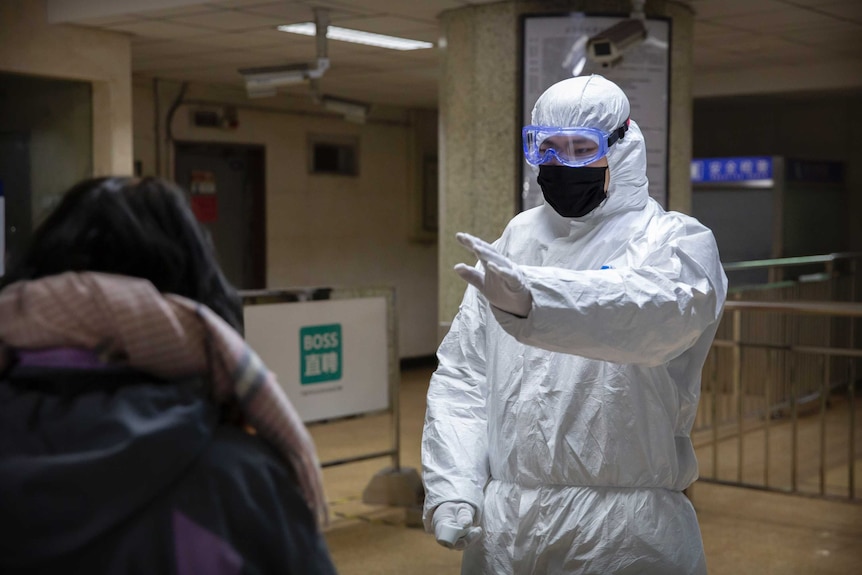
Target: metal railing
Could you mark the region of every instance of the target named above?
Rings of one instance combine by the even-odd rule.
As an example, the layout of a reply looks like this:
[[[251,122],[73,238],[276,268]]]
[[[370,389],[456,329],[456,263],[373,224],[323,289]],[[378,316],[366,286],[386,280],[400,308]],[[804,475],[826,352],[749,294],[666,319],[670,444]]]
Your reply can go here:
[[[394,288],[382,287],[349,288],[339,287],[309,287],[304,288],[269,289],[263,290],[246,290],[240,292],[244,307],[259,304],[277,304],[282,303],[322,301],[380,297],[386,299],[387,347],[388,380],[380,383],[388,388],[389,406],[383,410],[364,413],[358,413],[351,411],[350,415],[343,417],[333,417],[305,423],[308,427],[328,425],[344,419],[385,414],[390,416],[390,436],[391,446],[385,449],[364,453],[360,453],[323,460],[320,466],[324,468],[386,457],[390,457],[394,469],[401,469],[400,428],[400,404],[399,400],[400,368],[398,364],[397,341],[397,325]]]
[[[856,403],[856,384],[862,352],[859,341],[862,312],[856,275],[861,254],[834,254],[826,256],[728,264],[728,276],[737,269],[767,268],[776,282],[733,287],[725,308],[724,317],[704,367],[701,401],[692,436],[698,453],[703,480],[764,489],[826,497],[837,496],[860,502],[854,467],[862,457],[856,446],[862,446],[862,429],[857,424],[862,406]],[[808,268],[793,279],[792,267]],[[811,270],[812,264],[825,266],[823,271]]]

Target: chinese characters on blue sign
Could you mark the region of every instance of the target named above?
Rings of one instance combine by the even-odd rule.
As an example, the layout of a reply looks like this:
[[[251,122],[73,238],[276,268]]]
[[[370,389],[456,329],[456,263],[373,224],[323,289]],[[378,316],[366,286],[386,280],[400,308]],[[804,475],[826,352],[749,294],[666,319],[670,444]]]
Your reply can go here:
[[[691,183],[752,181],[761,180],[771,180],[773,176],[773,165],[772,158],[768,156],[756,156],[750,157],[713,158],[696,159],[691,162]]]

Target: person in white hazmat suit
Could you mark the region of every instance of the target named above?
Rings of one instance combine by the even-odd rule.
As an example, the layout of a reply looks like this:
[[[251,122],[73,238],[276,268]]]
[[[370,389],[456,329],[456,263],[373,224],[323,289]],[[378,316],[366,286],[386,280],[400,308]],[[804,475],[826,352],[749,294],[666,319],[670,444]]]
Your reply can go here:
[[[697,478],[697,464],[690,436],[699,397],[701,371],[723,309],[727,285],[712,232],[690,216],[666,211],[648,195],[645,143],[621,88],[599,75],[567,79],[548,88],[534,106],[531,126],[524,127],[524,150],[528,162],[536,166],[545,204],[516,215],[493,246],[463,232],[456,237],[479,258],[475,267],[459,264],[455,270],[469,283],[457,316],[438,351],[439,365],[430,382],[422,443],[425,527],[445,546],[464,550],[462,573],[472,575],[537,574],[694,575],[706,573],[702,541],[694,509],[682,491]]]

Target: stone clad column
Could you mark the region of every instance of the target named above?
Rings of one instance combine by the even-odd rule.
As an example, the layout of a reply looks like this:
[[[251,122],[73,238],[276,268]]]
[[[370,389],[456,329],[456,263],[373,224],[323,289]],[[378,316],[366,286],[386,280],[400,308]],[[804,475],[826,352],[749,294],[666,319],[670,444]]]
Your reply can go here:
[[[439,100],[439,272],[438,313],[441,339],[457,312],[466,284],[451,270],[457,262],[474,263],[473,256],[461,247],[454,238],[456,232],[465,231],[489,241],[495,240],[518,209],[520,201],[521,129],[521,15],[571,13],[629,16],[632,2],[625,0],[526,1],[515,0],[459,8],[441,14],[441,68]],[[645,9],[646,17],[666,17],[671,19],[669,146],[668,196],[670,210],[690,211],[690,179],[692,98],[691,93],[691,44],[694,19],[690,7],[668,0],[647,1]]]

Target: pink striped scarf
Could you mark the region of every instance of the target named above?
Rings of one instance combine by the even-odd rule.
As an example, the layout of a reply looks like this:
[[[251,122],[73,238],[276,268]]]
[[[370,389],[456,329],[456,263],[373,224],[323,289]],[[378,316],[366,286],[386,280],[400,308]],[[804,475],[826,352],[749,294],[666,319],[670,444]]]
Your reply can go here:
[[[7,366],[10,348],[33,349],[56,347],[77,347],[95,351],[112,363],[124,365],[168,379],[205,374],[211,383],[213,397],[218,403],[236,397],[248,423],[264,438],[270,441],[294,468],[303,494],[318,520],[325,525],[328,516],[319,463],[312,439],[275,377],[236,331],[207,307],[187,298],[171,294],[160,294],[148,280],[92,272],[82,273],[69,272],[33,281],[22,281],[7,286],[0,294],[0,374]]]

